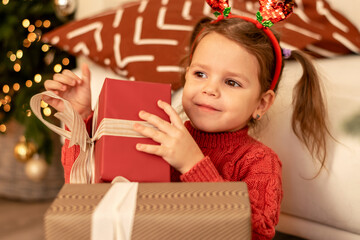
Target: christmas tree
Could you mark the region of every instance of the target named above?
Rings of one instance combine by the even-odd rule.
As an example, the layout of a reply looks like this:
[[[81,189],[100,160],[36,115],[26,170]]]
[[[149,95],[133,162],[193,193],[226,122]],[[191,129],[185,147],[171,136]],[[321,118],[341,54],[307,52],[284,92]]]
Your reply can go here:
[[[71,69],[75,67],[75,59],[67,53],[42,42],[41,38],[43,34],[67,22],[71,17],[60,19],[53,1],[49,0],[2,0],[0,7],[0,37],[1,53],[0,57],[1,61],[0,68],[0,134],[6,134],[7,130],[7,123],[11,120],[15,120],[25,126],[25,130],[24,135],[27,142],[32,142],[36,148],[36,152],[44,156],[47,161],[51,161],[52,143],[50,136],[50,130],[45,127],[31,112],[29,104],[30,98],[34,95],[44,90],[43,82],[47,79],[51,79],[54,73],[60,72],[65,68]],[[42,104],[44,117],[46,115],[51,122],[52,120],[51,113],[52,109],[44,102]]]

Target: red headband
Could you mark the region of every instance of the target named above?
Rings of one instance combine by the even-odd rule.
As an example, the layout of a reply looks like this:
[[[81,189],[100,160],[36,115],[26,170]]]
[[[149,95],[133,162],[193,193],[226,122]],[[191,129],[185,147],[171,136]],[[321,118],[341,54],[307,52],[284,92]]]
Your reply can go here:
[[[255,24],[258,28],[264,31],[264,32],[269,38],[273,46],[274,51],[275,55],[275,70],[273,78],[271,83],[270,90],[274,90],[276,86],[280,76],[282,65],[282,53],[281,48],[278,41],[272,32],[269,28],[265,27],[258,21],[254,19],[248,17],[233,15],[229,15],[228,18],[240,18],[249,22],[251,22]]]
[[[216,11],[222,11],[222,13],[216,12],[215,13],[218,18],[210,23],[217,22],[225,18],[240,18],[246,21],[254,23],[259,29],[263,30],[265,34],[269,37],[273,47],[275,55],[275,70],[273,78],[271,83],[270,90],[274,90],[276,86],[279,79],[282,66],[282,53],[281,48],[278,41],[272,32],[268,27],[272,26],[274,22],[278,22],[283,20],[289,16],[293,12],[294,0],[259,0],[260,5],[260,9],[257,15],[257,20],[252,18],[242,16],[234,15],[230,14],[230,8],[227,0],[206,0],[209,5]],[[199,35],[203,31],[201,30],[195,40]],[[194,44],[191,50],[191,54],[193,50]]]

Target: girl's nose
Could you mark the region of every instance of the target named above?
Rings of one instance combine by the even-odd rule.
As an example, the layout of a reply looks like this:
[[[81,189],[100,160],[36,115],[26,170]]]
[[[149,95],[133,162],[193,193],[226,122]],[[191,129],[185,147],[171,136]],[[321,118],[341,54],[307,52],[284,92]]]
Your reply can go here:
[[[208,95],[208,96],[217,97],[220,95],[219,88],[218,84],[214,82],[209,79],[204,86],[202,90],[202,93]]]

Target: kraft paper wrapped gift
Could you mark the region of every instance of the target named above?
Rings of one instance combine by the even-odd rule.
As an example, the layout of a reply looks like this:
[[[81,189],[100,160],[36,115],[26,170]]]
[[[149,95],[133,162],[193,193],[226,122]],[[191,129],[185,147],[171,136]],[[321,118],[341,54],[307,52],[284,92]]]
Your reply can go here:
[[[141,183],[65,184],[54,201],[45,214],[44,219],[46,239],[74,239],[78,240],[85,239],[132,239],[136,240],[151,239],[208,239],[239,239],[244,240],[251,239],[251,213],[246,184],[242,182],[225,182],[221,183]]]
[[[170,182],[170,166],[161,157],[137,151],[135,147],[136,143],[157,144],[152,139],[139,137],[131,132],[127,129],[123,136],[119,136],[103,135],[95,144],[95,182],[110,182],[117,176],[122,176],[133,182]],[[137,82],[111,79],[107,78],[104,82],[102,89],[99,96],[97,112],[97,117],[94,116],[93,122],[97,128],[103,119],[112,119],[125,120],[124,125],[126,125],[131,129],[134,121],[143,121],[139,118],[138,114],[140,110],[144,110],[160,117],[165,120],[169,121],[168,115],[156,105],[158,100],[162,100],[170,104],[171,98],[171,84],[166,84],[154,83],[135,81]]]

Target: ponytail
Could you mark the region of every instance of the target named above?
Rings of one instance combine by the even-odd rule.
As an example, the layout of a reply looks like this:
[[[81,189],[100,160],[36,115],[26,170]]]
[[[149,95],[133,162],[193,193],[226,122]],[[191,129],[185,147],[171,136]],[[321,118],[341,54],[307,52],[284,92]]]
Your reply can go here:
[[[327,136],[331,136],[326,120],[327,118],[326,108],[321,87],[320,80],[314,65],[308,56],[301,51],[293,50],[291,54],[291,57],[298,61],[301,65],[303,69],[303,74],[298,82],[295,86],[293,92],[293,108],[294,110],[292,118],[292,129],[301,142],[303,142],[306,147],[310,152],[314,159],[316,159],[320,162],[321,166],[316,176],[320,173],[321,169],[325,166],[325,161],[327,152],[326,149],[326,140]]]

